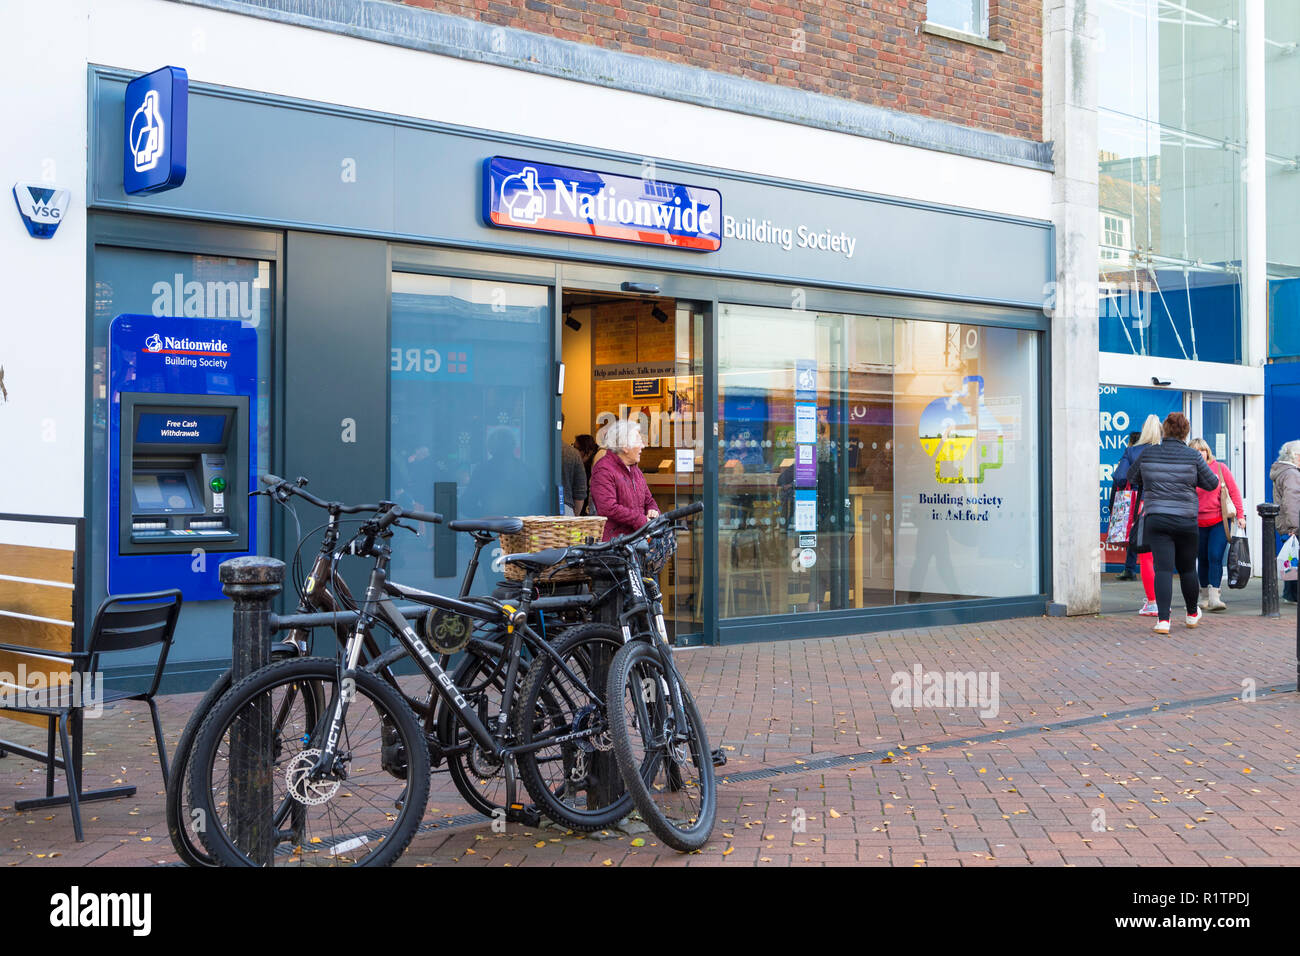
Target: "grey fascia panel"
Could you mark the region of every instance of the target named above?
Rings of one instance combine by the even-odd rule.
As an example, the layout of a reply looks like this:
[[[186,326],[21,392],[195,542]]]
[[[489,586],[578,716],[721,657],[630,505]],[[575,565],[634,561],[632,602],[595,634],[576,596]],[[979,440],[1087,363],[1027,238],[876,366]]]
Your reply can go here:
[[[1050,172],[1053,168],[1052,143],[1031,141],[884,108],[532,33],[382,0],[172,0],[176,2],[280,22],[442,55],[841,133]]]

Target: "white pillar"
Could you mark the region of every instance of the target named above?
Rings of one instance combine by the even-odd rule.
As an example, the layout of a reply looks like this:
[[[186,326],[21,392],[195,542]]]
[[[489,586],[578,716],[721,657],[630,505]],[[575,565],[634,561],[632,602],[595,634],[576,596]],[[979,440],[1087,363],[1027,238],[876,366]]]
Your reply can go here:
[[[1243,310],[1244,358],[1248,365],[1261,368],[1267,363],[1267,229],[1265,138],[1265,0],[1242,0],[1241,59],[1244,82],[1244,150],[1242,160],[1242,203],[1244,214],[1242,301]],[[1247,509],[1253,519],[1255,506],[1264,500],[1268,469],[1276,451],[1264,446],[1264,399],[1259,396],[1245,396],[1245,409],[1243,497],[1248,497]],[[1247,522],[1253,538],[1252,552],[1265,558],[1272,554],[1272,542],[1262,542],[1258,535],[1259,523],[1256,519]]]
[[[1054,148],[1052,216],[1056,231],[1056,287],[1051,309],[1052,509],[1052,613],[1091,614],[1100,611],[1099,469],[1098,332],[1097,291],[1099,266],[1097,64],[1095,0],[1044,0],[1044,131]]]

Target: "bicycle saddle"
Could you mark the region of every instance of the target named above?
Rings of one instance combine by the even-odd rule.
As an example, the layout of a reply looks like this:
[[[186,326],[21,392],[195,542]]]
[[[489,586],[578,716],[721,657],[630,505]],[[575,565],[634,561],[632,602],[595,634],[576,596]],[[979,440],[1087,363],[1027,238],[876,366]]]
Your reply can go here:
[[[516,517],[502,517],[500,518],[486,518],[462,520],[455,520],[448,522],[448,527],[455,531],[462,532],[473,532],[478,531],[496,534],[510,534],[517,533],[522,530],[523,524],[521,519]]]
[[[571,549],[563,548],[554,548],[532,553],[520,553],[505,555],[503,561],[507,563],[515,563],[536,571],[551,567],[561,562],[568,554]]]

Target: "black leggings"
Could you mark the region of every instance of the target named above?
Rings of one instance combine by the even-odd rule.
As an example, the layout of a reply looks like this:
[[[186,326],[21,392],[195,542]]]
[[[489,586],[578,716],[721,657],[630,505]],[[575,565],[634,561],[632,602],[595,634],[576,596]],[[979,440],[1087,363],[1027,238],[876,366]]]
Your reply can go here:
[[[1146,515],[1145,536],[1153,554],[1155,578],[1155,590],[1159,621],[1169,621],[1173,594],[1173,574],[1177,571],[1188,615],[1196,614],[1200,588],[1197,570],[1199,539],[1197,519],[1158,514]]]

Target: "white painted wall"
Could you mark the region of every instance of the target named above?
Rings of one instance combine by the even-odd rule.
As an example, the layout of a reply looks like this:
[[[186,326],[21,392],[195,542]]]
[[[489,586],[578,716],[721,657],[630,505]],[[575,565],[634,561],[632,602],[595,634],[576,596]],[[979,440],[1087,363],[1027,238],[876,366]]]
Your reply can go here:
[[[86,171],[87,63],[145,72],[167,64],[184,66],[193,80],[639,154],[1045,220],[1051,217],[1051,174],[808,128],[414,51],[162,0],[6,0],[0,78],[8,95],[0,99],[0,122],[9,134],[0,143],[0,168],[6,189],[16,180],[47,179],[74,190],[70,212],[53,241],[32,240],[11,207],[0,227],[0,258],[4,271],[0,353],[9,400],[0,404],[0,510],[80,515],[82,507],[86,342]]]
[[[8,398],[0,400],[0,512],[82,515],[82,475],[85,397],[86,253],[86,61],[91,27],[84,2],[50,4],[32,0],[5,3],[0,41],[0,123],[0,183],[5,193],[0,202],[0,358]],[[46,181],[73,190],[68,216],[51,240],[30,238],[9,191],[19,181]],[[48,545],[44,536],[20,525],[0,525],[0,541]]]

